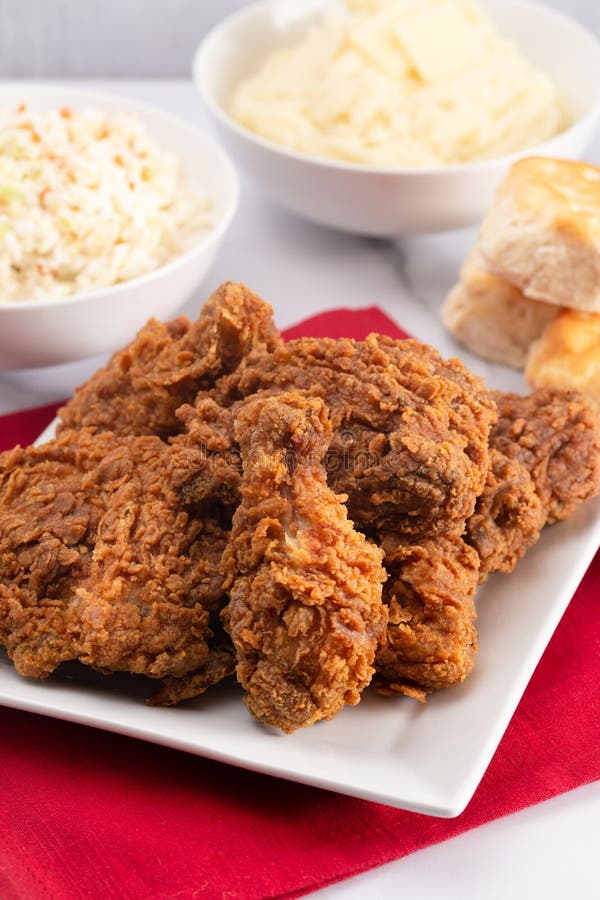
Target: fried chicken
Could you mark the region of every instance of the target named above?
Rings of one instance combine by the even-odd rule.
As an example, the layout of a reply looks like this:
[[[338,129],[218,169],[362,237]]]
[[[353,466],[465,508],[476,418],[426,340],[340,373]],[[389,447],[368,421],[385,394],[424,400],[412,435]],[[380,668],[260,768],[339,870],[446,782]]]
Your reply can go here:
[[[545,523],[549,524],[569,517],[579,503],[593,496],[600,487],[600,425],[597,406],[578,391],[542,388],[525,397],[499,392],[494,393],[499,415],[491,437],[493,445],[506,456],[521,463],[531,475],[538,496],[545,510]]]
[[[199,394],[195,411],[185,407],[179,411],[188,431],[202,437],[210,466],[198,456],[196,469],[190,464],[188,481],[181,486],[186,497],[201,501],[217,492],[234,504],[241,471],[231,428],[233,417],[218,412],[262,391],[271,394],[291,390],[323,399],[334,428],[326,459],[329,486],[337,492],[347,494],[349,515],[359,526],[385,528],[419,537],[436,533],[461,534],[485,482],[489,465],[488,432],[497,412],[485,385],[455,360],[444,361],[436,351],[413,340],[399,341],[371,334],[364,343],[351,340],[305,339],[292,341],[270,353],[251,352],[233,374],[220,379],[211,391]],[[208,419],[214,437],[202,433]]]
[[[525,397],[512,394],[495,393],[500,418],[491,433],[491,469],[483,492],[477,503],[475,512],[467,523],[466,539],[477,551],[481,559],[480,581],[493,571],[511,572],[516,563],[537,540],[543,527],[571,515],[578,504],[596,493],[600,485],[600,424],[595,406],[578,392],[553,389],[540,389]]]
[[[422,698],[426,692],[462,680],[473,665],[476,642],[473,597],[477,583],[479,560],[476,553],[458,537],[441,535],[412,544],[412,536],[364,529],[385,552],[384,566],[391,575],[384,588],[384,602],[390,607],[390,620],[384,649],[378,655],[376,665],[382,669],[378,679],[379,689],[388,693],[401,691]],[[175,443],[176,473],[184,495],[190,488],[184,481],[194,472],[193,493],[199,503],[209,506],[217,502],[233,509],[239,501],[240,455],[234,432],[236,417],[258,397],[278,396],[266,391],[237,402],[228,408],[221,408],[214,400],[204,397],[195,408],[188,407],[180,412],[188,429]],[[331,458],[326,453],[325,462],[331,464]]]
[[[21,674],[44,678],[64,661],[76,659],[99,670],[136,672],[161,681],[150,702],[168,705],[195,696],[235,670],[255,718],[288,732],[336,714],[346,703],[355,704],[375,672],[378,691],[418,697],[463,680],[472,668],[477,647],[474,598],[477,583],[495,571],[509,572],[547,524],[566,517],[600,485],[600,435],[597,411],[576,392],[541,389],[527,397],[491,392],[457,360],[444,361],[436,351],[415,341],[370,335],[365,341],[302,339],[283,344],[269,306],[241,285],[227,283],[208,300],[195,324],[182,317],[166,325],[153,320],[63,407],[59,438],[41,448],[17,449],[0,457],[0,639]]]
[[[479,563],[477,553],[460,538],[440,536],[417,543],[407,542],[403,536],[389,534],[382,536],[381,545],[385,555],[384,563],[389,575],[383,594],[389,613],[386,641],[377,654],[375,686],[380,693],[389,694],[402,693],[424,701],[426,693],[450,686],[465,679],[472,669],[477,648],[474,596],[478,581]]]
[[[228,640],[222,644],[210,639],[209,648],[209,657],[206,663],[198,669],[182,677],[167,677],[162,680],[159,688],[147,701],[148,705],[161,706],[172,706],[201,695],[212,686],[231,676],[235,673],[236,665],[235,654],[233,648]]]
[[[489,470],[481,444],[494,417],[493,405],[485,393],[472,404],[469,390],[476,394],[476,385],[463,381],[460,368],[449,363],[451,378],[436,354],[414,343],[372,338],[368,352],[350,341],[295,341],[271,354],[249,353],[235,373],[218,381],[213,391],[200,393],[195,408],[188,406],[178,411],[187,430],[177,441],[185,459],[179,483],[184,497],[203,503],[217,501],[233,511],[239,499],[240,457],[232,427],[236,417],[254,394],[274,395],[290,386],[322,397],[332,413],[334,432],[326,457],[329,484],[336,490],[347,492],[349,511],[363,530],[380,532],[390,578],[383,595],[391,613],[386,642],[377,659],[379,689],[418,696],[464,679],[472,667],[476,645],[474,597],[477,580],[484,581],[492,571],[508,571],[537,539],[547,519],[553,520],[554,497],[561,496],[561,515],[570,514],[576,501],[595,492],[598,476],[598,438],[593,414],[585,402],[559,392],[532,395],[529,399],[497,395],[501,408],[500,423],[492,427]],[[449,490],[445,496],[435,489],[453,479],[441,476],[444,459],[451,458],[455,481],[465,483],[468,470],[459,454],[462,448],[468,461],[477,461],[486,483],[472,479],[470,496],[462,509]],[[407,466],[406,447],[421,449],[434,421],[439,431],[439,456],[429,453],[430,465]],[[561,489],[563,458],[576,447],[577,469],[589,472],[581,484]],[[410,492],[418,497],[417,478],[423,478],[430,492],[426,507],[442,517],[427,527],[423,507],[404,503]],[[382,390],[382,370],[396,379],[394,387]],[[442,441],[442,425],[455,436],[454,444]],[[430,397],[429,409],[418,406],[422,397]],[[458,536],[466,518],[465,544]],[[434,391],[431,385],[436,376],[443,386]],[[414,371],[427,374],[420,386]],[[431,503],[434,496],[447,505]],[[416,397],[407,398],[408,385]],[[466,516],[475,499],[475,511]],[[402,376],[396,371],[406,362]],[[457,410],[452,409],[453,391]]]
[[[511,572],[518,561],[539,538],[546,521],[545,510],[537,494],[534,483],[526,467],[516,459],[509,458],[492,444],[490,453],[491,465],[483,492],[477,501],[474,513],[466,522],[465,541],[476,550],[480,560],[479,580],[483,583],[492,572]]]
[[[455,362],[446,363],[433,351],[418,344],[373,336],[361,345],[351,341],[294,341],[272,354],[249,354],[235,374],[220,380],[212,391],[200,394],[194,407],[187,406],[178,411],[187,429],[175,442],[182,459],[180,487],[184,498],[201,503],[219,502],[233,510],[239,501],[241,463],[233,423],[254,396],[273,396],[291,386],[304,394],[322,397],[335,427],[325,459],[329,486],[348,495],[348,511],[358,526],[383,543],[390,579],[383,592],[391,614],[385,646],[377,656],[379,689],[419,695],[464,679],[472,667],[476,645],[474,597],[479,567],[478,555],[459,538],[487,478],[489,428],[495,416],[495,406],[482,385]]]
[[[177,412],[185,430],[173,440],[174,481],[185,502],[197,505],[201,508],[212,508],[216,503],[230,520],[241,499],[240,488],[242,476],[242,463],[240,451],[234,435],[234,425],[237,414],[251,399],[237,402],[224,409],[204,393],[199,396],[194,406],[184,405]]]
[[[381,564],[382,552],[352,527],[342,500],[328,486],[322,461],[331,437],[331,427],[322,401],[285,392],[276,397],[259,397],[246,404],[236,417],[234,429],[242,457],[241,503],[234,515],[232,531],[223,558],[230,601],[222,616],[237,652],[237,677],[246,691],[246,704],[257,720],[289,732],[333,716],[346,704],[356,704],[372,676],[375,651],[385,632],[386,614],[381,599],[381,585],[386,577]]]
[[[196,518],[185,510],[170,483],[170,448],[155,436],[119,437],[107,432],[94,436],[89,428],[76,432],[64,431],[58,439],[38,448],[17,448],[0,456],[0,637],[19,674],[44,678],[64,661],[76,659],[101,671],[127,671],[155,678],[178,677],[211,664],[209,614],[217,615],[224,601],[220,563],[227,536],[221,525],[208,517]]]
[[[108,364],[76,391],[72,400],[59,411],[63,429],[90,426],[122,435],[138,435],[153,434],[165,438],[178,432],[182,427],[174,412],[184,403],[191,403],[200,389],[210,387],[219,376],[233,372],[251,348],[269,351],[281,344],[281,338],[273,323],[271,307],[242,285],[230,282],[221,286],[204,305],[196,323],[181,317],[165,325],[152,318],[128,346],[114,354]]]

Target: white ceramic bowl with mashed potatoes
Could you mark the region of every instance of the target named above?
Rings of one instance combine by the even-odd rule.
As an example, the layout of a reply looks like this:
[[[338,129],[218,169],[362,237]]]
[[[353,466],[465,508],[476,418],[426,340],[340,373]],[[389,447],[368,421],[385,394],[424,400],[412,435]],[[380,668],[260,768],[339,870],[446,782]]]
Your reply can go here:
[[[101,111],[110,119],[121,116],[132,117],[139,123],[142,136],[152,142],[159,153],[168,152],[185,190],[193,189],[207,206],[206,222],[181,242],[181,253],[176,238],[168,254],[143,261],[138,275],[134,266],[115,271],[114,279],[125,279],[112,284],[102,271],[103,258],[96,265],[96,278],[88,273],[83,291],[79,280],[73,287],[48,283],[51,291],[71,291],[68,296],[44,295],[44,280],[31,279],[33,297],[26,296],[28,281],[20,296],[9,294],[11,260],[2,258],[3,297],[0,292],[0,370],[35,368],[65,363],[110,352],[128,342],[150,317],[171,318],[192,293],[209,270],[239,202],[237,173],[222,150],[200,131],[176,117],[149,106],[111,94],[23,83],[22,85],[0,86],[0,110],[14,110],[21,104],[42,117],[54,109],[78,112],[91,109]],[[35,261],[38,244],[26,248],[26,236],[39,226],[32,217],[40,213],[33,194],[27,196],[15,221],[22,241],[12,254],[22,254],[27,266]],[[75,229],[94,224],[95,215],[84,206],[73,214]],[[2,239],[6,240],[11,224],[4,205]],[[11,194],[3,161],[1,186]],[[133,229],[132,251],[139,250],[138,232]],[[98,224],[106,198],[98,197]],[[94,242],[88,241],[80,252],[84,255]],[[48,242],[57,239],[50,226]],[[92,147],[91,171],[95,171],[94,155]],[[134,206],[129,212],[133,220],[137,214]],[[165,224],[155,219],[153,228]],[[124,243],[117,233],[115,244]],[[28,219],[28,208],[34,211]]]
[[[514,160],[527,154],[579,158],[591,138],[600,117],[600,43],[578,23],[544,6],[522,0],[482,0],[479,4],[500,36],[513,40],[526,60],[551,78],[563,99],[570,120],[568,126],[553,137],[504,155],[471,162],[398,166],[357,163],[301,152],[269,139],[239,123],[232,115],[232,100],[240,85],[256,74],[263,62],[275,52],[299,43],[312,25],[321,21],[322,10],[283,24],[276,19],[283,0],[265,0],[252,4],[223,21],[207,35],[196,52],[193,68],[195,83],[230,155],[264,192],[287,209],[317,223],[354,233],[383,237],[452,229],[477,224],[490,206],[496,186]]]

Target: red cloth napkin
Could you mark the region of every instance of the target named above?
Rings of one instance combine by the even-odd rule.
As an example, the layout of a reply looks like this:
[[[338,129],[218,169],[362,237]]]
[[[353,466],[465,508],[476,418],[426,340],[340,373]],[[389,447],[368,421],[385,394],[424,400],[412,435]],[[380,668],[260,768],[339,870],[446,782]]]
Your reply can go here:
[[[48,405],[14,413],[0,417],[0,451],[7,450],[18,444],[26,446],[33,442],[55,416],[62,402],[57,402]]]
[[[472,802],[462,815],[452,820],[435,819],[263,776],[109,733],[7,709],[0,709],[0,897],[4,900],[113,900],[155,900],[159,898],[253,900],[296,897],[402,856],[600,777],[597,651],[600,643],[600,560],[597,556],[569,607],[535,673]],[[373,329],[403,337],[403,333],[377,309],[325,313],[289,331],[287,336],[345,334],[360,338]],[[32,440],[52,418],[54,407],[0,419],[1,443]]]

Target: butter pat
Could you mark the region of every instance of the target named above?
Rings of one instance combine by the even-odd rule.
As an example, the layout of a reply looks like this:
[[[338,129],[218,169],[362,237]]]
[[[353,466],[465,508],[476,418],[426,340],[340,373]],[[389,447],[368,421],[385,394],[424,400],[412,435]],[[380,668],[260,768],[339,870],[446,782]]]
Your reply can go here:
[[[450,1],[427,5],[420,13],[407,16],[394,26],[394,33],[399,43],[412,63],[418,75],[423,81],[433,84],[453,74],[475,61],[482,52],[482,44],[480,31],[475,24],[467,19],[460,7]]]

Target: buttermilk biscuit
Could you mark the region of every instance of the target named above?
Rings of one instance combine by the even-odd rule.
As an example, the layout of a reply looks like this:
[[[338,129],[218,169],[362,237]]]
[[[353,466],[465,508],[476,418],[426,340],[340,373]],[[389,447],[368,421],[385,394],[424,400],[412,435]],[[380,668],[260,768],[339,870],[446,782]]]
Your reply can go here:
[[[498,189],[495,202],[481,227],[480,246],[490,270],[522,290],[526,297],[586,311],[600,312],[600,168],[581,162],[531,157],[516,162]]]
[[[445,325],[465,347],[487,360],[520,369],[524,368],[531,342],[540,336],[546,326],[557,314],[557,308],[546,303],[527,299],[519,289],[489,271],[478,247],[473,247],[462,268],[459,282],[448,295],[442,310],[442,318]]]
[[[584,313],[566,309],[561,311],[547,327],[541,337],[532,345],[525,373],[527,379],[532,388],[545,387],[570,388],[579,390],[593,396],[596,400],[600,401],[600,314]]]

